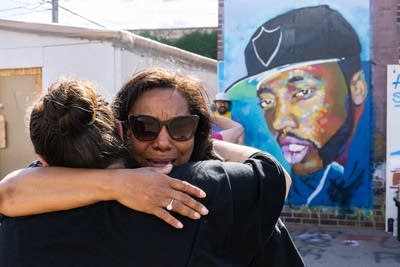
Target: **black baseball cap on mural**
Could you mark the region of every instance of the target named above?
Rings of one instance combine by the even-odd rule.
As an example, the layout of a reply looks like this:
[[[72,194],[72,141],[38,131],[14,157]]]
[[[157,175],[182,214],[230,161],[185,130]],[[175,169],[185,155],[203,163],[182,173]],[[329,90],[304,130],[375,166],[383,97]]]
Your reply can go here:
[[[232,99],[256,96],[256,88],[259,81],[270,73],[274,73],[285,70],[298,63],[302,65],[306,65],[332,61],[338,61],[345,58],[360,57],[361,47],[359,39],[356,32],[347,20],[337,11],[331,8],[327,5],[318,5],[320,6],[305,7],[292,10],[277,16],[267,21],[258,28],[251,37],[244,51],[246,67],[248,75],[231,85],[226,91]]]

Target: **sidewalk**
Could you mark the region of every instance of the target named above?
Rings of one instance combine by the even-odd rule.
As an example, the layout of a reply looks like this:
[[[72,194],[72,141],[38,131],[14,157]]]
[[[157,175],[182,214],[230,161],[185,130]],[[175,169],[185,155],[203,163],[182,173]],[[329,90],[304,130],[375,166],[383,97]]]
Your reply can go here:
[[[320,226],[286,223],[287,228],[288,228],[295,243],[300,252],[307,267],[376,267],[400,267],[400,241],[390,233],[387,233],[383,230],[376,230],[369,228],[345,227]]]

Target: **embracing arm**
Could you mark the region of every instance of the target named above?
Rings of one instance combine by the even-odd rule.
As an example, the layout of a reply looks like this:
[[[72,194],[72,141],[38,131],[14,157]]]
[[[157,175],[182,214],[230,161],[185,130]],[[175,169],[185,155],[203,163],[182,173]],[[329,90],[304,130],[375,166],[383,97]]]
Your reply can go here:
[[[187,183],[158,172],[151,168],[125,169],[83,169],[52,167],[37,167],[24,169],[13,172],[0,181],[0,213],[9,216],[21,216],[74,208],[95,203],[99,201],[115,200],[128,207],[136,210],[157,216],[176,228],[181,228],[181,223],[168,212],[165,208],[171,199],[176,199],[173,211],[197,220],[200,214],[204,215],[208,212],[203,205],[192,198],[188,194],[197,197],[204,197],[205,193],[200,189]]]
[[[257,149],[249,146],[240,145],[222,141],[218,140],[213,140],[213,149],[222,157],[227,161],[238,162],[244,162],[257,153],[260,153],[267,158],[269,158],[275,162],[276,164],[280,166],[283,172],[285,177],[286,191],[286,197],[288,193],[291,185],[291,177],[287,172],[275,158],[271,154],[261,152]]]
[[[259,151],[258,149],[252,147],[236,144],[229,142],[217,140],[213,140],[212,142],[214,151],[225,159],[225,161],[240,162],[242,163],[246,161],[250,156]]]

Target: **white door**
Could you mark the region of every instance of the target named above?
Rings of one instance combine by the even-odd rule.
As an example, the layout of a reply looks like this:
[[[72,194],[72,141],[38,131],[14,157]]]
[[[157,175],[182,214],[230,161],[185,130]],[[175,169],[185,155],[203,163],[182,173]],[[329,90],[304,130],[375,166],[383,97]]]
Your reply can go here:
[[[25,167],[36,158],[29,136],[29,132],[27,126],[28,118],[27,113],[28,107],[30,107],[38,95],[38,74],[24,75],[18,75],[19,72],[16,72],[17,75],[12,75],[15,73],[8,71],[6,75],[2,74],[0,69],[0,116],[5,125],[0,122],[0,137],[4,140],[0,140],[0,179],[13,170]]]

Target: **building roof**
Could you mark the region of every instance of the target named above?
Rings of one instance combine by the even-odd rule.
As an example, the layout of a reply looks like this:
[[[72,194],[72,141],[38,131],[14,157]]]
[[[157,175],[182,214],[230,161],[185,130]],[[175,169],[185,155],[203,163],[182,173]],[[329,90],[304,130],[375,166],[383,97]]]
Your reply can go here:
[[[95,29],[55,24],[36,23],[8,20],[0,19],[0,30],[12,31],[47,36],[55,36],[67,38],[76,38],[109,42],[118,47],[128,50],[143,51],[147,51],[151,50],[152,53],[165,54],[191,62],[195,62],[207,68],[216,70],[217,66],[216,60],[201,56],[175,47],[169,46],[124,30]]]

